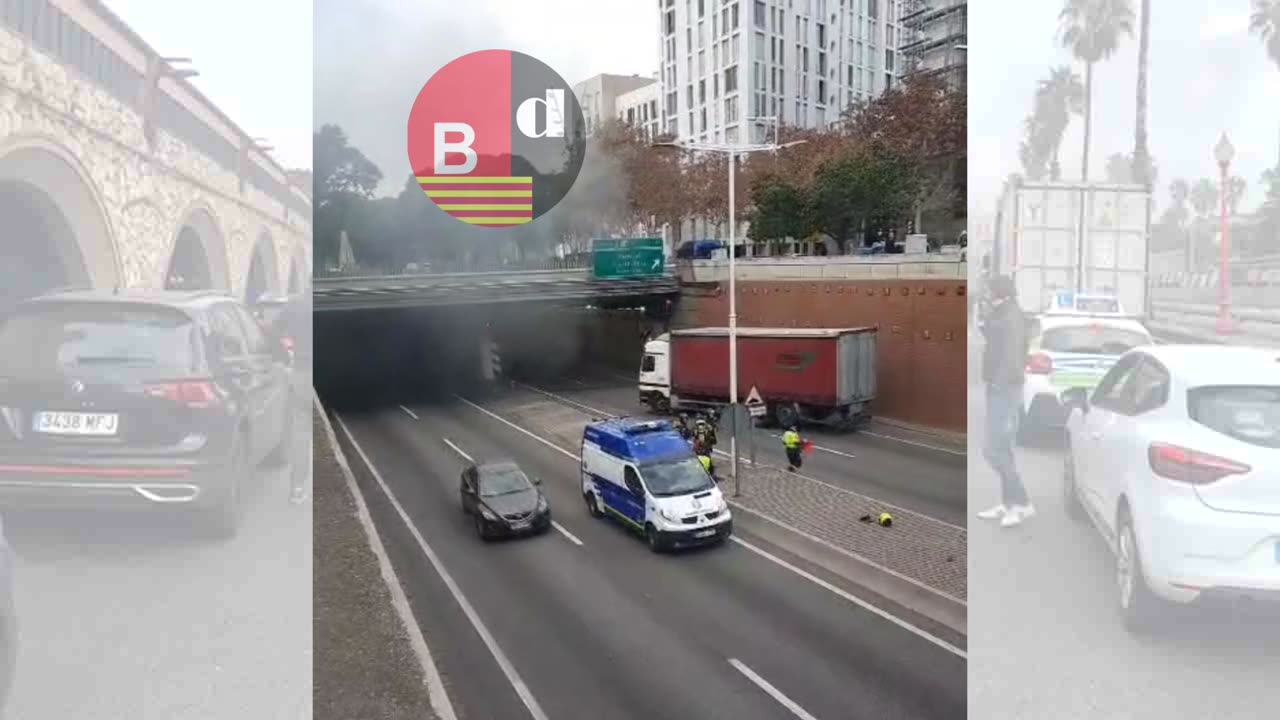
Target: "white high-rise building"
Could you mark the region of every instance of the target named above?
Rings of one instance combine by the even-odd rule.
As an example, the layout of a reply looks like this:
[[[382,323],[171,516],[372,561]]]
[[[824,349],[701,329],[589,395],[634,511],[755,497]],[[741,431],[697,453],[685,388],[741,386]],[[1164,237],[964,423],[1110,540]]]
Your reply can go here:
[[[661,133],[661,119],[659,109],[660,94],[657,80],[649,84],[617,96],[616,101],[616,110],[618,120],[639,130],[650,140],[656,139]]]
[[[583,112],[586,134],[591,136],[601,127],[603,123],[616,117],[619,98],[634,90],[655,84],[655,80],[651,77],[599,74],[574,85],[573,90]]]
[[[661,112],[664,129],[683,138],[714,142],[759,142],[764,140],[769,124],[752,118],[775,118],[783,124],[818,128],[835,123],[854,100],[873,98],[894,84],[902,71],[897,49],[901,43],[902,0],[651,0],[659,4]]]

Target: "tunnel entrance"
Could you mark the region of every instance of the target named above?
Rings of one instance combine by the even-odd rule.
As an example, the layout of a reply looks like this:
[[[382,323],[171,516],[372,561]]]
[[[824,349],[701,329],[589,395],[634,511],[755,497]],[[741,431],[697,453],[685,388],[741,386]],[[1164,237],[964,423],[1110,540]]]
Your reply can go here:
[[[264,295],[274,291],[278,276],[274,246],[269,236],[264,233],[256,243],[251,258],[245,285],[245,301],[251,304],[256,302]]]
[[[27,298],[60,288],[115,287],[118,283],[117,260],[102,210],[92,189],[71,158],[56,148],[35,144],[13,150],[0,157],[0,217],[4,220],[0,234],[0,313]]]
[[[165,282],[165,289],[179,290],[211,289],[213,286],[209,263],[204,247],[196,231],[188,226],[184,226],[180,232],[176,240]]]
[[[0,183],[0,218],[4,218],[4,229],[0,241],[0,312],[20,301],[58,288],[89,287],[92,283],[71,224],[50,196],[37,187],[22,182],[4,181]]]

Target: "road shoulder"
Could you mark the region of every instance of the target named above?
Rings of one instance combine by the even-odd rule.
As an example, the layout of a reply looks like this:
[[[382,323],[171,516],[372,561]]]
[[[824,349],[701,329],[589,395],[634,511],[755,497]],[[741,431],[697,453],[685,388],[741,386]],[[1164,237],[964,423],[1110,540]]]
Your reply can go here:
[[[418,628],[408,611],[407,603],[357,490],[353,477],[319,402],[313,409],[314,485],[313,531],[314,535],[314,717],[319,719],[410,720],[451,720],[452,711]]]

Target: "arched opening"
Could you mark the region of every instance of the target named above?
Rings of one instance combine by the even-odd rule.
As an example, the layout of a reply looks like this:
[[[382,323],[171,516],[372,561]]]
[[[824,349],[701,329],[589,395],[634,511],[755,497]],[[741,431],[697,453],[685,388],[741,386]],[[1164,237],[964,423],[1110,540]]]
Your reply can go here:
[[[226,289],[230,287],[225,242],[220,229],[211,214],[203,208],[196,208],[186,216],[175,239],[164,281],[165,289]]]
[[[211,289],[212,285],[209,263],[204,248],[196,231],[189,227],[183,227],[176,240],[165,281],[165,289],[179,290]]]
[[[301,248],[295,248],[291,261],[288,279],[288,295],[296,295],[304,292],[308,286],[307,281],[308,274],[307,270],[305,257]]]
[[[28,146],[0,154],[0,218],[4,219],[0,233],[0,312],[24,299],[60,288],[114,287],[118,281],[116,259],[104,216],[93,192],[79,171],[56,151],[40,147]]]
[[[245,301],[252,304],[259,300],[263,295],[276,291],[279,278],[278,267],[274,245],[269,235],[265,232],[259,236],[251,256],[245,286]]]

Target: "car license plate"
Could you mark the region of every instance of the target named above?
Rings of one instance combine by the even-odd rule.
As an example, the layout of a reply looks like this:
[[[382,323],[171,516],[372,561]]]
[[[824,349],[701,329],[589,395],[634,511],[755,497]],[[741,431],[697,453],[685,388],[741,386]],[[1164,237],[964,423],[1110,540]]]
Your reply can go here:
[[[34,431],[47,434],[89,436],[111,436],[116,435],[119,415],[112,413],[43,412],[36,413],[34,421]]]
[[[713,529],[696,532],[693,537],[700,538],[704,538],[713,536],[717,532]]]
[[[1101,375],[1086,373],[1056,373],[1051,377],[1050,381],[1053,386],[1067,389],[1076,388],[1080,388],[1091,389],[1097,386],[1101,379]]]

